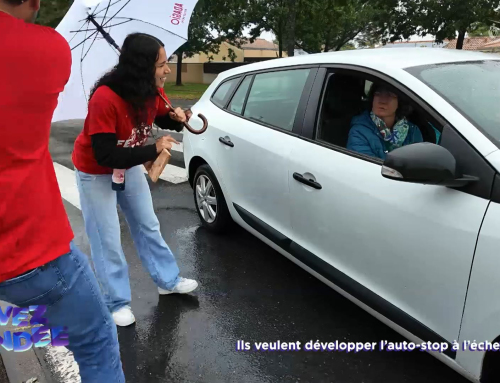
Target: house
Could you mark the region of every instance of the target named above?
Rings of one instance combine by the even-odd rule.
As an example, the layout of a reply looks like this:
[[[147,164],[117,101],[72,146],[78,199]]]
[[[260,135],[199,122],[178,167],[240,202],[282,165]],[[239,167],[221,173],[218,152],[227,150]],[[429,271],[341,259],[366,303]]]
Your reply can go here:
[[[480,48],[481,51],[486,52],[496,53],[500,53],[500,38],[496,38],[496,39],[484,45]]]
[[[264,39],[258,38],[252,43],[248,42],[241,45],[241,47],[244,53],[244,62],[254,62],[267,60],[272,59],[279,58],[279,46],[273,42]],[[287,57],[287,54],[284,50],[282,53],[282,57]]]
[[[199,83],[210,84],[216,77],[221,72],[232,68],[236,66],[261,61],[279,58],[279,47],[272,42],[264,39],[258,38],[253,43],[247,42],[242,42],[240,49],[226,42],[221,43],[218,53],[214,53],[206,54],[201,52],[191,57],[184,57],[182,61],[182,81],[186,83]],[[173,73],[169,76],[171,81],[175,81],[177,70],[177,57],[174,55],[170,61],[170,68]],[[233,62],[230,58],[230,51],[235,57]],[[287,57],[286,52],[282,52],[282,56]]]
[[[377,48],[392,48],[415,47],[441,48],[452,49],[456,49],[457,39],[451,40],[446,40],[442,43],[438,43],[433,40],[397,41],[399,42],[390,43]],[[463,50],[483,51],[483,47],[487,48],[489,44],[494,42],[498,40],[498,37],[493,37],[484,36],[480,37],[468,37],[464,39]]]
[[[192,57],[187,58],[183,58],[183,63],[189,64],[190,63],[195,63],[202,64],[210,61],[213,62],[231,62],[230,58],[230,50],[236,57],[234,62],[244,62],[244,50],[236,47],[224,41],[219,47],[219,53],[214,53],[206,54],[202,52],[196,54]],[[175,57],[175,63],[177,60]]]
[[[482,47],[491,42],[497,39],[496,37],[492,37],[484,36],[486,37],[468,37],[464,39],[463,50],[478,51],[482,50]],[[457,39],[453,39],[448,42],[449,43],[443,47],[449,49],[456,49]]]
[[[391,43],[386,44],[379,47],[377,48],[404,48],[415,47],[438,48],[442,48],[444,45],[444,43],[437,43],[436,41],[432,40],[424,40],[416,41],[418,40],[413,41],[407,40],[409,41],[399,41]]]

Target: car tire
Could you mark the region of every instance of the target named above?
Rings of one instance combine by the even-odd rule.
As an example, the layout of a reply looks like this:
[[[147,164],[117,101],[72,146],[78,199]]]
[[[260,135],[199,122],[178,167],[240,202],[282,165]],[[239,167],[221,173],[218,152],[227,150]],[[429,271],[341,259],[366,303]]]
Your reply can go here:
[[[203,164],[196,170],[193,183],[193,191],[195,206],[199,217],[204,227],[215,233],[220,234],[226,233],[231,227],[233,222],[224,197],[222,190],[214,173],[209,165]]]

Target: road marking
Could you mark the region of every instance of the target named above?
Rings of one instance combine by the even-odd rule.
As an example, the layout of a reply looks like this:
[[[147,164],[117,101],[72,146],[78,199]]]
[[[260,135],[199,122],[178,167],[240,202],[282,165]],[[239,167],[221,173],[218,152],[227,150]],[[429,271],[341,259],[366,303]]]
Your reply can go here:
[[[53,162],[58,182],[62,197],[80,210],[81,210],[79,194],[74,171],[60,164]]]
[[[172,149],[170,150],[175,151],[183,153],[184,149],[183,144],[183,142],[178,143],[180,144],[177,144],[173,143],[172,145]]]
[[[58,163],[54,162],[53,163],[62,198],[81,210],[79,194],[74,171]],[[160,176],[160,179],[175,184],[186,182],[188,179],[187,170],[183,168],[168,164]],[[146,170],[142,165],[143,172],[147,174]]]
[[[177,184],[188,181],[187,169],[182,168],[174,165],[168,164],[165,168],[159,178],[163,180],[172,183]],[[147,173],[146,169],[143,166],[143,171],[146,175]]]

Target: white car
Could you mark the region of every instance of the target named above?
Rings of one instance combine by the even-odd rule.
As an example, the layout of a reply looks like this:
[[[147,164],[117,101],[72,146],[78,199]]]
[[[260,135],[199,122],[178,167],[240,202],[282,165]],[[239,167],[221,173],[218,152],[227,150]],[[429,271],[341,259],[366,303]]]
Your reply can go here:
[[[364,50],[301,56],[246,65],[221,73],[193,108],[192,127],[198,130],[202,124],[196,114],[203,113],[209,124],[207,131],[199,135],[184,133],[185,161],[199,214],[204,226],[221,233],[233,221],[410,340],[410,344],[427,351],[474,382],[499,382],[500,375],[500,312],[500,56],[443,49],[401,49]],[[425,142],[402,147],[389,153],[385,161],[345,149],[352,118],[368,108],[368,93],[373,83],[389,84],[408,100],[411,110],[408,119],[419,127]]]

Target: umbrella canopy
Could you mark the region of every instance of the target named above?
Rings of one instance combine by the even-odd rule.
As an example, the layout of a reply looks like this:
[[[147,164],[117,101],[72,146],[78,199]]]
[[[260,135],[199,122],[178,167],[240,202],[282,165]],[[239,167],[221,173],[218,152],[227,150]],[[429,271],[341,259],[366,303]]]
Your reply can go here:
[[[189,21],[198,0],[109,0],[105,1],[93,0],[75,0],[68,12],[56,29],[68,42],[71,48],[72,56],[72,70],[70,79],[64,90],[59,97],[59,104],[55,111],[52,122],[75,119],[85,119],[87,112],[88,98],[92,88],[100,77],[115,66],[118,62],[119,50],[128,34],[138,32],[152,35],[163,41],[168,56],[172,54],[183,44],[187,41]]]

